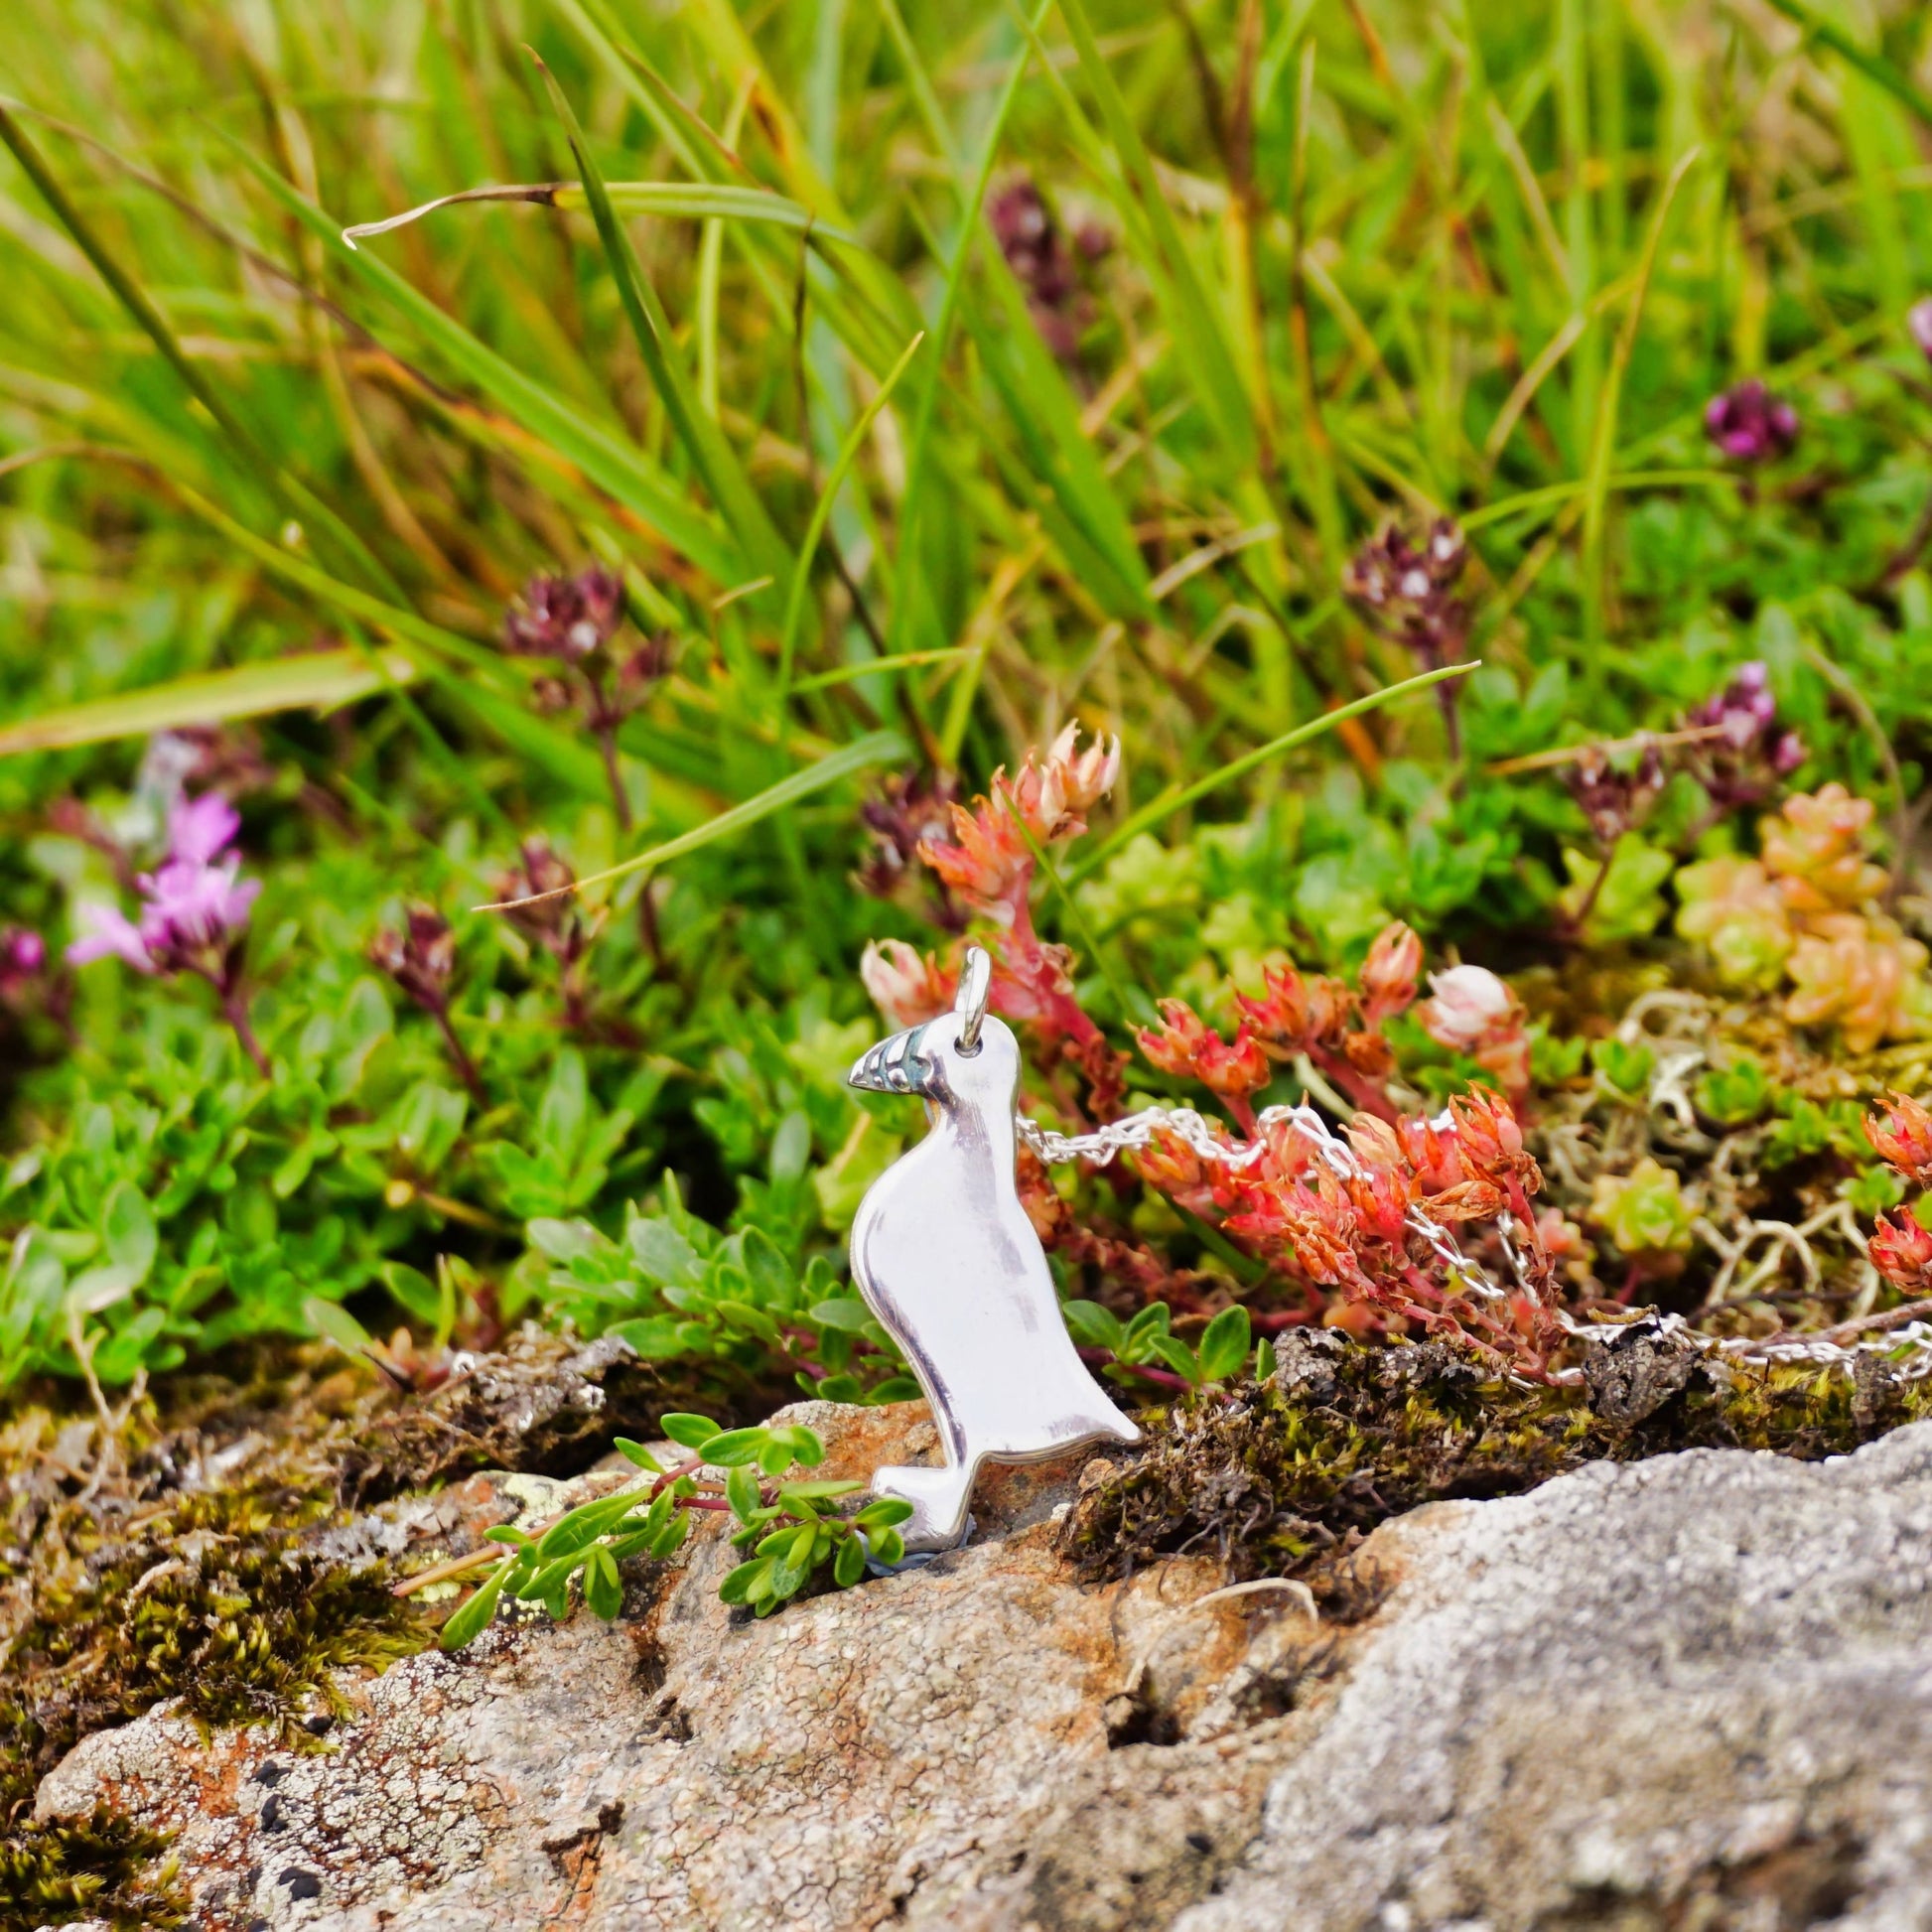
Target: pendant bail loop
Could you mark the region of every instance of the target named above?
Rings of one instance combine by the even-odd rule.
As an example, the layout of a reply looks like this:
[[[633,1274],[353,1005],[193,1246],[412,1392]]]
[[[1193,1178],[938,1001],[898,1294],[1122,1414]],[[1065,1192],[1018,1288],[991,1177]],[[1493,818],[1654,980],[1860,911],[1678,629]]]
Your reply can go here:
[[[978,1052],[982,1026],[987,1013],[991,986],[991,963],[988,953],[979,946],[969,946],[966,951],[955,1003],[955,1010],[962,1022],[958,1037],[958,1050],[968,1058]]]

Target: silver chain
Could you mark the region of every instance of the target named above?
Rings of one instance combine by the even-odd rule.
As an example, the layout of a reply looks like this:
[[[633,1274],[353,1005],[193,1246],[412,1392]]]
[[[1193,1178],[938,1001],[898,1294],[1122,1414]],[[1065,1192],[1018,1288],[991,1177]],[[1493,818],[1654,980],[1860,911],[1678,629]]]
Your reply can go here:
[[[1120,1153],[1146,1147],[1158,1132],[1173,1134],[1202,1160],[1242,1172],[1265,1157],[1269,1130],[1282,1124],[1295,1126],[1333,1173],[1344,1179],[1362,1176],[1366,1171],[1358,1156],[1310,1104],[1268,1106],[1257,1116],[1258,1138],[1231,1142],[1204,1116],[1190,1108],[1153,1106],[1083,1134],[1065,1135],[1022,1115],[1017,1118],[1018,1140],[1047,1166],[1079,1161],[1105,1167]],[[1918,1319],[1889,1331],[1842,1343],[1817,1335],[1792,1334],[1761,1338],[1709,1336],[1695,1329],[1678,1313],[1646,1316],[1661,1336],[1724,1360],[1761,1367],[1804,1363],[1849,1366],[1861,1355],[1912,1351],[1898,1366],[1908,1380],[1932,1375],[1932,1324]],[[1452,1279],[1482,1300],[1502,1300],[1505,1292],[1464,1254],[1449,1229],[1413,1204],[1405,1217],[1408,1228],[1425,1242]],[[1559,1309],[1557,1321],[1577,1339],[1608,1342],[1629,1324],[1613,1322],[1585,1323]],[[1504,1253],[1519,1284],[1527,1279],[1511,1216],[1505,1211],[1495,1223]],[[1429,1123],[1438,1133],[1453,1134],[1453,1118],[1446,1113]],[[1579,1381],[1581,1369],[1558,1370],[1558,1381]]]

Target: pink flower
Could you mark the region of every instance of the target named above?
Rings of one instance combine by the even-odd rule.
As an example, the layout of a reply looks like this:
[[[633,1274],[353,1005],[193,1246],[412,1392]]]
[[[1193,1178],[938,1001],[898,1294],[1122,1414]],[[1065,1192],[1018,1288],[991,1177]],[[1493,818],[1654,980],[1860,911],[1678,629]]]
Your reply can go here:
[[[141,875],[136,882],[144,899],[137,923],[112,904],[86,903],[77,908],[77,917],[91,929],[69,947],[67,957],[75,965],[114,955],[142,973],[174,973],[190,967],[210,971],[207,955],[218,954],[245,924],[260,882],[238,880],[239,854],[223,851],[237,832],[239,820],[224,797],[211,793],[195,800],[180,800],[170,813],[171,854],[155,873]]]
[[[1864,1122],[1865,1136],[1881,1160],[1908,1180],[1922,1186],[1932,1181],[1932,1112],[1911,1096],[1895,1091],[1882,1095]]]
[[[1423,961],[1422,941],[1406,922],[1392,921],[1375,937],[1359,974],[1358,983],[1365,1024],[1378,1027],[1383,1019],[1402,1013],[1414,1002]]]
[[[955,983],[933,956],[922,956],[905,941],[892,939],[867,945],[860,967],[860,979],[889,1026],[900,1031],[925,1023],[948,1010],[954,1001]]]
[[[76,917],[93,930],[68,946],[66,957],[73,965],[84,965],[102,957],[117,956],[139,971],[149,973],[156,970],[140,931],[115,905],[84,901],[76,907]]]
[[[1869,1242],[1869,1256],[1875,1268],[1894,1287],[1909,1293],[1922,1293],[1932,1282],[1932,1237],[1908,1207],[1889,1214],[1880,1214]]]
[[[1430,976],[1433,997],[1417,1008],[1417,1018],[1436,1043],[1467,1055],[1502,1082],[1509,1092],[1520,1095],[1530,1085],[1529,1044],[1522,1005],[1508,985],[1487,968],[1463,964]]]
[[[239,856],[231,854],[217,864],[177,858],[138,882],[148,898],[140,919],[141,938],[157,959],[214,948],[246,923],[249,909],[260,889],[260,881],[238,881]]]
[[[46,946],[41,934],[29,928],[0,928],[0,993],[13,991],[39,974],[46,963]]]
[[[1069,723],[1055,739],[1041,760],[1031,750],[1017,776],[1010,781],[996,773],[994,789],[1040,842],[1049,843],[1075,837],[1086,830],[1085,814],[1111,790],[1121,769],[1120,740],[1101,734],[1083,751],[1076,750],[1079,726]]]
[[[1423,1023],[1438,1043],[1462,1051],[1473,1051],[1495,1028],[1510,1023],[1518,1010],[1514,994],[1496,974],[1482,966],[1462,964],[1429,976],[1433,997],[1422,1008]]]
[[[231,805],[220,793],[209,792],[197,799],[179,798],[170,812],[170,855],[173,860],[205,865],[214,860],[230,845],[239,829],[239,818]]]

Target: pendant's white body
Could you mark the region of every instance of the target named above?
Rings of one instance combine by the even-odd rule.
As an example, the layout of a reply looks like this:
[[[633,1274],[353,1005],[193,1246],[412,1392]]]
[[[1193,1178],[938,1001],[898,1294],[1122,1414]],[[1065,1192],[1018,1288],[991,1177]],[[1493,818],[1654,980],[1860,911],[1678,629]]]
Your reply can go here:
[[[954,1013],[875,1047],[852,1072],[853,1085],[921,1095],[926,1101],[932,1131],[874,1183],[860,1206],[850,1237],[853,1276],[869,1308],[897,1342],[929,1401],[944,1457],[941,1468],[890,1467],[875,1473],[873,1492],[906,1499],[916,1511],[902,1532],[909,1551],[949,1548],[963,1537],[972,1485],[981,1461],[1033,1461],[1090,1442],[1136,1443],[1139,1430],[1115,1407],[1081,1361],[1064,1326],[1043,1250],[1018,1195],[1015,1168],[1019,1050],[1013,1035],[998,1019],[981,1020],[970,1052],[962,1046],[962,1016]]]

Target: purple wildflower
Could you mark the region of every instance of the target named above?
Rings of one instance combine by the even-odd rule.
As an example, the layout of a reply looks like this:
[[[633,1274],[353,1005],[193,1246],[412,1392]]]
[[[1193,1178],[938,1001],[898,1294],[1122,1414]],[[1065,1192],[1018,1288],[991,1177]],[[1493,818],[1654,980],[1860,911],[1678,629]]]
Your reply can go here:
[[[1788,455],[1798,438],[1801,422],[1793,405],[1772,395],[1761,379],[1751,376],[1710,400],[1705,413],[1706,431],[1725,457],[1750,468]]]
[[[1601,850],[1607,854],[1624,834],[1632,830],[1662,789],[1665,779],[1663,761],[1655,745],[1644,744],[1632,764],[1617,765],[1599,746],[1587,747],[1565,773],[1572,793],[1588,818],[1594,839]]]
[[[510,612],[505,624],[506,642],[516,654],[551,657],[568,664],[579,663],[607,645],[624,619],[621,581],[612,572],[594,566],[571,577],[537,577],[526,587],[522,609]]]
[[[988,202],[987,219],[1007,264],[1026,293],[1029,311],[1043,342],[1055,356],[1066,362],[1074,358],[1086,313],[1074,260],[1063,233],[1034,180],[1022,174],[1009,182]],[[1081,231],[1081,251],[1092,259],[1106,248],[1104,231]]]
[[[1932,361],[1932,297],[1928,297],[1915,304],[1908,313],[1906,320],[1909,333],[1918,346],[1928,359]]]
[[[1413,651],[1428,670],[1458,660],[1468,627],[1468,604],[1455,592],[1467,558],[1466,542],[1457,525],[1448,517],[1439,519],[1419,546],[1393,525],[1357,552],[1344,569],[1340,588],[1379,633]],[[1460,756],[1453,682],[1438,687],[1452,756]]]
[[[935,888],[928,910],[935,924],[948,931],[962,930],[966,919],[948,888],[915,861],[923,841],[943,842],[951,836],[951,808],[958,798],[958,781],[943,772],[918,771],[888,776],[879,795],[860,804],[860,817],[870,836],[871,850],[854,882],[868,895],[887,901],[902,897],[909,884],[923,875]]]
[[[270,1067],[248,1026],[240,979],[241,936],[261,882],[238,879],[240,855],[228,849],[239,827],[239,819],[225,798],[212,792],[196,799],[179,798],[170,812],[170,856],[154,873],[137,876],[142,902],[137,922],[112,903],[82,903],[76,916],[92,929],[69,945],[67,959],[77,966],[112,955],[143,974],[169,976],[189,971],[213,985],[244,1048],[266,1076]]]
[[[556,959],[565,1027],[584,1035],[632,1050],[641,1045],[641,1036],[627,1023],[600,1016],[595,1009],[588,974],[588,955],[598,929],[587,925],[570,891],[577,882],[572,866],[539,837],[523,842],[517,865],[498,877],[495,890],[510,924]]]
[[[19,1002],[39,980],[47,963],[47,947],[40,933],[25,927],[0,927],[0,1002],[12,1006]]]
[[[619,763],[617,734],[623,721],[639,708],[672,666],[669,639],[657,634],[623,657],[610,648],[625,617],[621,580],[614,573],[594,566],[571,577],[538,577],[527,586],[521,606],[505,620],[505,643],[512,653],[551,659],[559,668],[532,681],[531,700],[536,710],[552,716],[575,709],[600,744],[621,830],[631,828],[631,806]]]
[[[369,953],[373,962],[393,979],[404,994],[434,1019],[463,1080],[481,1106],[486,1100],[479,1070],[454,1030],[450,1009],[450,984],[456,964],[456,938],[446,919],[429,907],[411,907],[401,932],[386,928],[378,933]]]
[[[1780,726],[1765,664],[1753,660],[1741,666],[1724,690],[1686,714],[1688,728],[1716,728],[1719,734],[1693,750],[1690,759],[1692,770],[1719,811],[1759,803],[1775,792],[1778,782],[1803,763],[1808,752],[1797,733]]]

